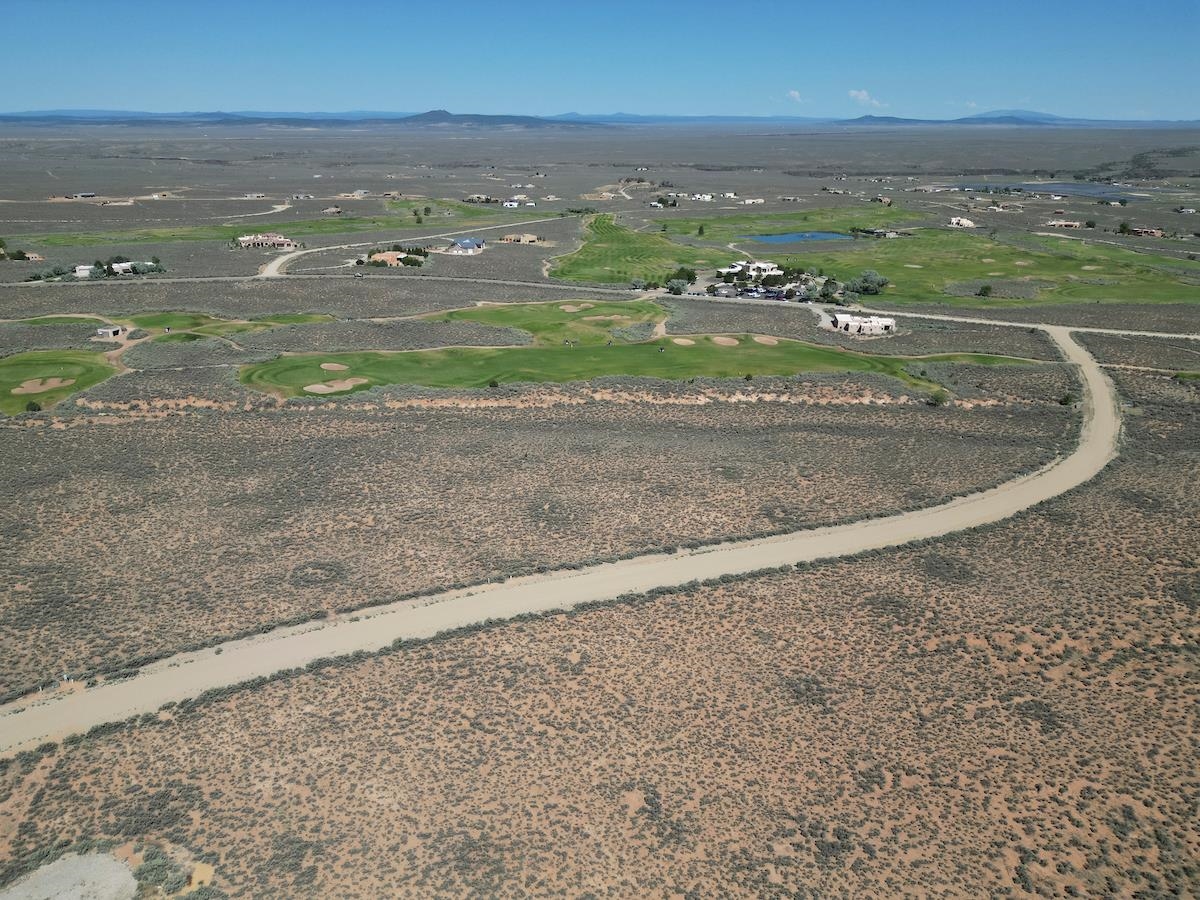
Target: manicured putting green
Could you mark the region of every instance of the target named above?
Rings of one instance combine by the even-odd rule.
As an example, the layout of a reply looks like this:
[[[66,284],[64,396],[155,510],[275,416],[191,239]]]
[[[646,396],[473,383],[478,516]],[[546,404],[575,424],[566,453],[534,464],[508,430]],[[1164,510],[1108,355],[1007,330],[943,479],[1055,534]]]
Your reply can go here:
[[[437,387],[483,387],[491,383],[585,381],[604,376],[646,376],[679,381],[695,377],[742,378],[748,375],[788,375],[804,372],[874,372],[895,377],[921,390],[935,390],[939,385],[911,374],[922,363],[1023,364],[1025,360],[976,354],[948,354],[913,358],[870,355],[780,338],[765,343],[748,334],[692,336],[680,344],[675,336],[636,342],[622,340],[620,328],[630,322],[662,321],[667,312],[651,302],[599,303],[563,302],[477,307],[431,318],[435,320],[466,319],[523,329],[534,335],[534,345],[508,348],[451,348],[415,351],[294,354],[242,368],[240,378],[247,385],[287,396],[349,393],[383,385],[410,384]]]
[[[31,401],[46,410],[71,395],[104,381],[116,372],[116,368],[107,362],[102,354],[85,351],[57,350],[28,352],[0,359],[0,412],[10,415],[24,412]]]

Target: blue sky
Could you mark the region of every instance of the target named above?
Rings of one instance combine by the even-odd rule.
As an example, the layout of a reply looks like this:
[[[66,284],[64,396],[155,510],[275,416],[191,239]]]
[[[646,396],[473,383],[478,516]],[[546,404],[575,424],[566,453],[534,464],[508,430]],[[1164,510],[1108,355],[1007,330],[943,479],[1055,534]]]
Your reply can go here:
[[[1021,108],[1084,117],[1200,119],[1200,55],[1193,46],[1200,31],[1200,0],[1161,0],[1150,5],[1110,0],[1009,0],[1000,3],[855,0],[851,2],[619,0],[401,3],[226,0],[40,0],[24,13],[26,38],[7,41],[0,63],[5,110],[75,108],[150,110],[419,111],[438,107],[457,112],[548,114],[567,112],[852,116],[866,113],[943,119],[998,108]]]

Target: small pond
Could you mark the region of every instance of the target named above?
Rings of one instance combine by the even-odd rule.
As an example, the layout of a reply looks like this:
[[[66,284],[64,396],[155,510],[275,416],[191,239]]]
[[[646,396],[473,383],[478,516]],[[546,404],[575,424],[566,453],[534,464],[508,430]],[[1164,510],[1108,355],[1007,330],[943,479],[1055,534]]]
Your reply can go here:
[[[852,240],[849,235],[834,232],[816,231],[804,231],[775,234],[759,235],[741,235],[740,239],[749,240],[761,243],[786,244],[808,241],[839,240]]]

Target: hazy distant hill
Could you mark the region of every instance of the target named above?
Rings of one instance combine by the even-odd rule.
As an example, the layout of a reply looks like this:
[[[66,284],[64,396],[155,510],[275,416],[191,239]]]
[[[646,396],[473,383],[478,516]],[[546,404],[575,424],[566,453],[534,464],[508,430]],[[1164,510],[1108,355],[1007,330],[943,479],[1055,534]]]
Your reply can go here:
[[[200,112],[156,113],[102,110],[48,110],[0,114],[0,123],[7,122],[37,125],[92,125],[131,126],[147,124],[189,126],[228,125],[315,128],[359,127],[369,125],[422,128],[444,127],[531,129],[605,128],[603,123],[584,120],[572,121],[517,115],[454,114],[444,110],[434,110],[418,114],[374,112],[321,113],[269,112]]]
[[[264,111],[155,113],[132,111],[59,109],[0,114],[0,122],[40,125],[97,125],[120,126],[154,125],[197,126],[257,126],[325,129],[372,126],[415,128],[524,129],[561,129],[659,125],[766,125],[803,127],[812,125],[902,127],[933,126],[977,127],[986,126],[1091,128],[1199,127],[1200,121],[1148,121],[1069,118],[1028,110],[995,110],[953,119],[922,119],[874,115],[866,115],[850,119],[786,116],[685,116],[618,113],[584,114],[573,112],[547,117],[521,115],[457,114],[440,109],[419,113],[368,111],[326,112],[270,112]]]

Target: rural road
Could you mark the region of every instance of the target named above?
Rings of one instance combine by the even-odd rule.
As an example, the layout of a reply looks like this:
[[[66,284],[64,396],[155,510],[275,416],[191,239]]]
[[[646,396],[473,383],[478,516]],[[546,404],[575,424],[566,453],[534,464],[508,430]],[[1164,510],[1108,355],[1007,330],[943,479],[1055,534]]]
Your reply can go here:
[[[1116,455],[1120,430],[1119,397],[1095,359],[1072,338],[1069,327],[1041,325],[1069,362],[1077,365],[1083,385],[1083,419],[1077,448],[1041,469],[985,491],[919,510],[767,538],[733,542],[669,554],[653,554],[581,569],[524,577],[374,608],[333,622],[311,623],[172,657],[146,667],[135,677],[82,690],[32,697],[0,707],[0,755],[160,708],[163,704],[305,664],[319,658],[380,649],[398,638],[425,638],[462,626],[573,607],[630,593],[813,560],[839,557],[944,535],[1000,521],[1089,481]],[[1029,329],[1030,323],[1007,323]]]

